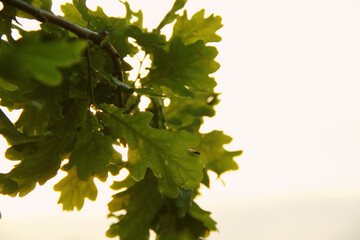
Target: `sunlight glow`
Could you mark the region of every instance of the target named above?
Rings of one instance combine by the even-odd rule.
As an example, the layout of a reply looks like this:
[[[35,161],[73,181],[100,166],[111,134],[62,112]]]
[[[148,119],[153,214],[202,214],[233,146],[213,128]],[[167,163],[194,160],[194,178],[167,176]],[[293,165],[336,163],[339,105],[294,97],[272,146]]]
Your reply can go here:
[[[116,181],[123,181],[127,176],[128,178],[129,172],[126,168],[122,168],[124,169],[121,169],[119,174],[120,175],[116,176]]]
[[[165,107],[169,106],[171,102],[172,101],[168,98],[164,98],[164,103],[163,103]]]
[[[1,36],[1,39],[7,42],[8,40],[6,35],[5,34]]]
[[[140,111],[145,111],[145,110],[149,105],[151,102],[151,101],[148,97],[144,96],[141,96],[139,106]]]
[[[114,144],[112,145],[114,149],[122,155],[122,159],[124,162],[128,161],[128,147],[124,147],[123,145],[116,145]]]

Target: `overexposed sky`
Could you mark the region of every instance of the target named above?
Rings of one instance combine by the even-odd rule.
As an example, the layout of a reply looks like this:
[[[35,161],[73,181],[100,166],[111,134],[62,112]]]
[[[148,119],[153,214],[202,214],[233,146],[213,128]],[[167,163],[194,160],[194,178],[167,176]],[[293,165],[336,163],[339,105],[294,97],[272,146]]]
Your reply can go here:
[[[203,130],[221,129],[234,138],[228,149],[244,149],[244,155],[236,159],[240,167],[240,171],[224,174],[225,187],[214,178],[211,191],[203,190],[204,196],[198,200],[205,209],[212,211],[221,232],[209,236],[213,240],[231,240],[236,239],[259,240],[331,240],[342,239],[351,240],[360,239],[360,231],[356,228],[360,218],[360,107],[360,0],[266,0],[244,1],[189,0],[187,7],[190,16],[202,8],[206,8],[206,15],[214,13],[222,16],[224,27],[218,32],[224,40],[216,45],[220,52],[216,60],[223,66],[215,75],[222,101],[217,108],[217,117],[207,120]],[[52,181],[22,199],[12,199],[0,196],[0,210],[4,218],[0,221],[0,237],[5,236],[10,240],[26,236],[30,239],[47,239],[48,233],[38,231],[44,228],[53,233],[52,239],[105,239],[103,234],[110,221],[106,220],[106,202],[110,200],[111,192],[100,193],[98,202],[88,202],[81,213],[61,213],[61,206],[56,205],[58,194],[52,191],[52,186],[57,180]],[[135,9],[143,8],[145,25],[151,28],[155,27],[173,3],[167,0],[134,0],[129,2]],[[110,6],[105,12],[114,15],[122,11],[120,4],[110,0],[104,2]],[[21,224],[25,230],[17,232],[14,224]],[[0,170],[9,165],[2,159]],[[1,151],[6,150],[3,143]]]

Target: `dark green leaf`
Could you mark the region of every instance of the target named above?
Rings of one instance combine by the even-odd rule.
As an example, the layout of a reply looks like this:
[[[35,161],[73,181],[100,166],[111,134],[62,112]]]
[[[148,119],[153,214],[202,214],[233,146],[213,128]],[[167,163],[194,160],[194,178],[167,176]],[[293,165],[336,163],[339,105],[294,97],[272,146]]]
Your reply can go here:
[[[97,120],[94,116],[89,114],[86,124],[79,132],[78,142],[70,157],[69,163],[64,169],[69,169],[73,167],[73,166],[77,166],[77,171],[79,179],[83,181],[87,181],[91,176],[95,176],[104,182],[107,178],[108,174],[107,166],[113,158],[121,159],[121,155],[117,152],[115,150],[112,145],[115,143],[111,137],[105,135],[100,131],[103,127]]]
[[[210,213],[203,210],[194,202],[192,202],[190,214],[182,218],[178,216],[177,208],[173,205],[167,204],[167,207],[165,211],[159,214],[158,220],[155,225],[155,230],[157,234],[157,240],[199,240],[200,237],[207,237],[212,229],[216,231],[215,222],[209,217]]]
[[[0,110],[0,134],[4,136],[2,137],[5,137],[9,144],[14,145],[22,143],[25,141],[26,137],[22,135],[7,117],[1,109]]]
[[[5,174],[1,174],[0,172],[0,194],[8,195],[13,196],[15,196],[16,195],[18,190],[18,186],[17,182],[14,181],[8,178],[9,177]]]
[[[184,190],[180,188],[179,191],[179,195],[175,202],[175,204],[178,209],[178,215],[180,218],[184,218],[189,212],[191,207],[192,199],[193,192],[192,189],[188,190]]]
[[[148,240],[149,236],[149,229],[151,225],[163,204],[163,200],[158,190],[157,181],[153,174],[149,170],[145,178],[141,181],[131,186],[125,191],[113,195],[112,201],[108,204],[110,212],[116,212],[122,210],[126,210],[126,215],[120,215],[118,218],[120,222],[113,224],[107,232],[107,236],[110,237],[120,236],[121,240],[132,240],[136,239],[141,240]]]
[[[6,151],[6,158],[13,160],[22,160],[19,164],[7,174],[8,178],[18,183],[18,191],[20,197],[24,196],[34,189],[37,182],[42,185],[48,180],[56,175],[61,163],[61,154],[59,151],[59,146],[61,144],[61,139],[55,138],[52,138],[13,146]]]

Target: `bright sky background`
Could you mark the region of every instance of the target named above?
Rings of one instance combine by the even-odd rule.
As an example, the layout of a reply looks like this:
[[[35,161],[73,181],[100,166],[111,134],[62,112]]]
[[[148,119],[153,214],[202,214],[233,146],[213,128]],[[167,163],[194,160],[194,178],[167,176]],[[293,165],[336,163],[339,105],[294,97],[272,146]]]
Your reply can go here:
[[[226,187],[214,177],[211,191],[203,190],[203,197],[198,200],[202,207],[213,212],[213,216],[218,222],[219,233],[211,234],[210,240],[232,240],[236,239],[257,240],[360,240],[358,224],[360,220],[360,70],[360,0],[305,0],[299,1],[279,0],[229,1],[207,0],[189,0],[187,7],[190,16],[202,8],[206,8],[206,14],[214,13],[222,16],[224,27],[218,32],[224,40],[216,45],[220,52],[217,60],[223,66],[215,75],[222,101],[217,108],[217,117],[207,120],[203,130],[221,129],[234,138],[228,149],[244,149],[244,155],[236,159],[240,166],[240,171],[225,174],[222,178],[226,182]],[[57,178],[22,199],[16,199],[0,196],[0,207],[3,217],[0,221],[0,238],[10,240],[26,239],[81,240],[105,239],[104,233],[111,221],[106,219],[106,204],[110,199],[111,192],[102,189],[96,202],[87,202],[82,212],[62,213],[60,205],[56,205],[59,194],[52,191],[52,185],[57,182]],[[129,2],[136,9],[143,8],[145,25],[151,28],[155,27],[172,4],[170,0],[134,0]],[[110,7],[104,11],[113,16],[123,11],[117,1],[103,1]],[[0,164],[1,173],[7,171],[9,166],[5,159]],[[2,156],[6,148],[4,141],[0,146]]]

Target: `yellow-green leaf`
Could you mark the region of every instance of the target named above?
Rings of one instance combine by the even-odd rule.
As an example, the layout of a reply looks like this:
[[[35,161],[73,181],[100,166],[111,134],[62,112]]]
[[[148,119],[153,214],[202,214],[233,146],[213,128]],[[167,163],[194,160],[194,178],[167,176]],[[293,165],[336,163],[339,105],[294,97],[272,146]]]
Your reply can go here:
[[[89,178],[87,181],[82,181],[78,178],[76,166],[68,171],[68,175],[59,182],[54,186],[54,190],[61,192],[60,198],[59,199],[58,204],[63,204],[63,210],[74,210],[74,208],[78,208],[76,209],[80,211],[83,206],[85,198],[95,201],[97,196],[97,189],[94,183],[94,177]]]

